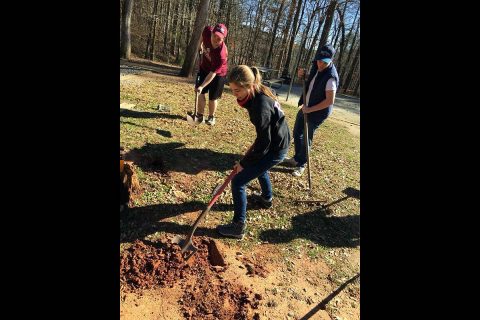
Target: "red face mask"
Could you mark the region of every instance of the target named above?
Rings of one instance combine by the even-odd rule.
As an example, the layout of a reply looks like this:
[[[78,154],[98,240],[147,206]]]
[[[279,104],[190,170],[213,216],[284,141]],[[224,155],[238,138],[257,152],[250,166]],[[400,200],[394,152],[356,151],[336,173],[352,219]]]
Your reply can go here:
[[[248,92],[247,96],[242,100],[237,99],[237,103],[242,107],[244,107],[245,104],[249,101],[251,97],[250,92]]]

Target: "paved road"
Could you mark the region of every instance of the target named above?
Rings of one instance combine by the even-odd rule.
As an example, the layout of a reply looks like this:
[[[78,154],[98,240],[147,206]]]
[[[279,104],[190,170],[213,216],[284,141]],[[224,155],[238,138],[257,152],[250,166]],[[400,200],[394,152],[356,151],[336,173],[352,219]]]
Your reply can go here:
[[[341,94],[337,94],[335,101],[334,108],[339,108],[344,110],[355,114],[359,116],[360,114],[360,99],[356,97],[349,96]],[[275,89],[279,97],[280,101],[285,102],[285,101],[291,104],[297,104],[298,101],[302,93],[302,87],[299,85],[293,85],[289,94],[288,93],[289,85],[283,84],[279,89]],[[288,94],[288,101],[286,99]]]

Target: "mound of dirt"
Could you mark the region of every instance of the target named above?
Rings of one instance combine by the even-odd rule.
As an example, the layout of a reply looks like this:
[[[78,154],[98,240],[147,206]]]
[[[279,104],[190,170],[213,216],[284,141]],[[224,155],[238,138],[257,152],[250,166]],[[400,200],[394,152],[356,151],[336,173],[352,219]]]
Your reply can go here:
[[[137,289],[147,289],[157,285],[162,286],[168,286],[172,287],[177,280],[185,278],[185,272],[188,272],[188,265],[183,259],[179,248],[169,243],[158,248],[138,240],[129,248],[124,251],[120,258],[120,280],[122,285],[129,291],[134,291]]]
[[[258,306],[262,298],[260,294],[255,294],[252,290],[224,279],[222,273],[228,266],[223,263],[223,259],[218,259],[222,255],[214,241],[206,237],[195,237],[193,241],[198,251],[185,263],[178,246],[169,242],[151,244],[138,240],[134,242],[132,246],[124,251],[120,258],[120,275],[122,290],[140,292],[145,289],[157,286],[162,287],[168,286],[173,288],[176,284],[184,293],[182,297],[178,302],[182,307],[183,316],[187,319],[256,319],[259,315],[253,312]]]
[[[142,189],[140,185],[136,174],[136,170],[133,162],[129,161],[120,160],[121,165],[120,176],[120,192],[122,196],[121,200],[122,204],[128,202],[131,206],[135,199],[139,197],[142,193]]]

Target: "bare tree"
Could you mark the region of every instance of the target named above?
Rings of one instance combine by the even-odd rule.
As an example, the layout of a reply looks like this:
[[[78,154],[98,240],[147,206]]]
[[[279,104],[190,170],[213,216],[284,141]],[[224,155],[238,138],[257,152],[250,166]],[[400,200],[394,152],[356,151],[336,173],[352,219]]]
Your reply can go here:
[[[347,1],[345,1],[344,8],[342,12],[339,7],[337,7],[337,11],[339,16],[339,28],[341,32],[341,38],[339,50],[339,53],[336,66],[337,70],[339,74],[342,67],[342,59],[344,50],[345,42],[345,14],[347,6]],[[336,45],[336,41],[335,39],[334,46],[335,47]]]
[[[273,48],[275,41],[278,27],[281,16],[282,16],[284,4],[285,4],[285,0],[281,0],[280,6],[278,10],[273,29],[268,53],[265,61],[265,65],[270,67],[271,65],[271,60],[273,49]]]
[[[170,14],[171,4],[171,0],[168,0],[166,11],[167,9],[165,20],[166,20],[164,33],[163,46],[163,51],[167,59],[167,62],[169,62],[168,42],[169,38],[169,30],[170,24],[169,26]]]
[[[346,60],[345,64],[345,68],[342,70],[340,78],[340,82],[342,82],[342,79],[347,69],[348,63],[350,62],[351,56],[354,51],[354,47],[356,43],[356,40],[359,28],[359,22],[357,22],[356,27],[355,33],[350,47],[349,53]],[[350,34],[349,35],[347,38],[351,37],[350,36]],[[352,30],[350,30],[350,32],[351,33]],[[353,29],[353,24],[352,27]],[[358,14],[358,11],[357,12]],[[355,20],[354,21],[355,23]]]
[[[299,0],[298,6],[295,15],[293,25],[293,30],[287,55],[286,61],[282,72],[282,76],[287,77],[289,74],[289,69],[292,53],[293,46],[298,28],[299,25],[298,20],[302,5],[302,0]]]
[[[336,34],[333,38],[335,39],[332,46],[336,47],[337,46],[338,38],[341,33],[343,38],[345,34],[345,15],[347,7],[348,1],[344,1],[343,12],[340,8],[340,6],[337,6],[336,11],[337,9],[338,17],[338,26],[336,30]]]
[[[188,47],[187,48],[185,60],[179,75],[184,77],[188,77],[192,75],[196,58],[197,53],[201,40],[202,32],[206,24],[207,20],[209,4],[209,0],[200,0],[193,30]]]
[[[351,80],[355,70],[356,65],[357,65],[360,54],[360,45],[359,45],[356,52],[355,57],[352,63],[352,67],[351,67],[343,86],[344,90],[344,92],[346,92],[350,85]]]
[[[130,28],[132,27],[130,26],[133,6],[133,0],[124,0],[123,4],[122,19],[122,25],[121,32],[122,30],[121,45],[121,57],[126,59],[130,59],[131,51],[131,31]]]
[[[326,12],[326,17],[324,27],[321,36],[318,49],[317,50],[317,54],[320,50],[320,48],[324,46],[327,42],[334,16],[334,14],[337,4],[337,0],[331,0]]]
[[[148,35],[146,48],[144,58],[147,59],[153,60],[154,58],[154,46],[156,34],[157,13],[158,7],[158,0],[155,0],[152,15],[150,20],[149,35]]]
[[[173,9],[173,10],[172,31],[172,33],[171,31],[172,36],[170,40],[170,53],[171,55],[175,55],[175,51],[177,43],[177,33],[178,35],[177,29],[178,25],[178,21],[180,6],[180,2],[177,1]]]
[[[303,61],[303,65],[306,65],[314,58],[312,57],[313,49],[318,39],[318,37],[320,33],[321,28],[325,19],[325,15],[323,14],[322,14],[319,21],[314,38],[311,43],[310,46],[309,50],[306,56],[305,55],[305,60]]]
[[[278,69],[279,70],[283,61],[283,59],[285,55],[285,51],[286,45],[288,41],[288,35],[289,33],[293,15],[294,11],[295,13],[296,4],[296,0],[292,0],[292,2],[290,5],[289,12],[287,17],[287,21],[284,28],[283,33],[282,42],[280,46],[280,53],[279,57],[277,61],[276,69]]]

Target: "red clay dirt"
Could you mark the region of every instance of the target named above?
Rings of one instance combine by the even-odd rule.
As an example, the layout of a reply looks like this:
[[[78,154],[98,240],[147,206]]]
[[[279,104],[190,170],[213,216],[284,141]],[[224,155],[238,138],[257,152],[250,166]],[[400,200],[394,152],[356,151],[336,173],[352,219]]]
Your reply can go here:
[[[229,319],[256,319],[260,316],[253,309],[257,309],[262,296],[243,286],[224,279],[222,273],[228,267],[223,260],[222,254],[218,249],[214,241],[206,237],[195,237],[193,241],[198,250],[186,263],[181,255],[180,248],[170,242],[154,244],[136,240],[131,247],[125,250],[120,257],[120,268],[121,290],[141,293],[142,290],[155,287],[178,286],[185,292],[178,302],[185,319]]]

